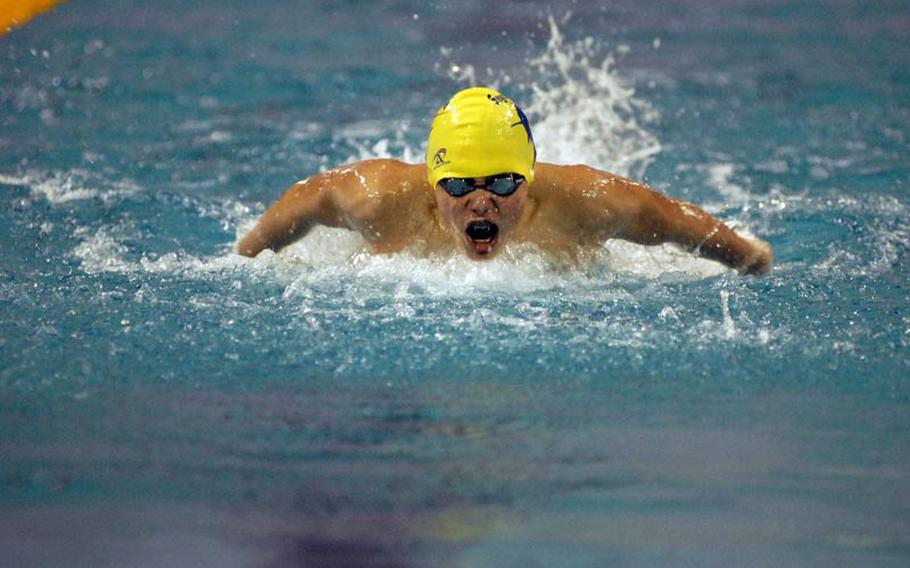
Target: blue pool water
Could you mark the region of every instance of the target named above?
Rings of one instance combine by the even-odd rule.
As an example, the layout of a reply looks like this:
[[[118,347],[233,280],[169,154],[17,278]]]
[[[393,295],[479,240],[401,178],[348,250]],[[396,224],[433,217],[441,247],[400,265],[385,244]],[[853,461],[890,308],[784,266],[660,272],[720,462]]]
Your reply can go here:
[[[910,245],[910,8],[904,1],[812,0],[597,3],[497,2],[161,2],[72,0],[0,40],[0,547],[9,566],[906,566],[910,560],[910,324],[907,262]],[[700,204],[739,230],[768,239],[776,251],[776,270],[765,278],[744,278],[669,247],[645,248],[611,241],[583,268],[553,265],[533,250],[515,247],[494,262],[367,255],[359,236],[322,229],[281,253],[246,260],[231,253],[237,240],[287,185],[322,169],[374,155],[420,161],[430,115],[453,91],[474,82],[496,85],[527,107],[543,161],[587,163],[645,181],[663,192]]]

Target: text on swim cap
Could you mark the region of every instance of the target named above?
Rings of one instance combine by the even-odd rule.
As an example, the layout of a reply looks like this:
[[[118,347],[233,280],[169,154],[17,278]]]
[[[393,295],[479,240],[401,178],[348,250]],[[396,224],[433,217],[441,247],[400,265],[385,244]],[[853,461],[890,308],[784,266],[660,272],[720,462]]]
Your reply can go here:
[[[435,154],[433,160],[434,165],[434,169],[450,163],[449,161],[445,160],[447,149],[445,148],[440,148]]]
[[[502,103],[506,103],[515,104],[509,99],[501,94],[493,95],[488,93],[486,96],[488,99],[498,105]]]

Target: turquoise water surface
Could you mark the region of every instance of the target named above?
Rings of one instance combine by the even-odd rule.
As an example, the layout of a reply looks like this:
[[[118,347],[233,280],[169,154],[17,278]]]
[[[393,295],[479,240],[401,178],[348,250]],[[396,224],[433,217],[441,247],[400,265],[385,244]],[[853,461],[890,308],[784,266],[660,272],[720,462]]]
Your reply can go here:
[[[818,1],[644,2],[223,2],[73,0],[0,39],[0,550],[9,566],[906,566],[910,561],[910,322],[907,262],[910,244],[910,6],[905,2]],[[367,253],[359,236],[322,228],[283,252],[246,259],[232,253],[237,241],[288,185],[315,172],[377,155],[420,162],[431,114],[453,92],[472,83],[494,85],[526,107],[543,161],[589,164],[644,181],[667,194],[699,204],[738,230],[769,240],[777,258],[772,275],[748,279],[675,249],[608,242],[585,267],[556,266],[531,248],[514,247],[492,262]]]

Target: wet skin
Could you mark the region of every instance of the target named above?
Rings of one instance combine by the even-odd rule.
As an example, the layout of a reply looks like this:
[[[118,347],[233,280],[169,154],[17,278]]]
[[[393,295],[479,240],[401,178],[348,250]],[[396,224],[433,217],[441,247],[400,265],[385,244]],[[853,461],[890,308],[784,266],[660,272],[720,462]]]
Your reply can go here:
[[[474,178],[475,189],[463,196],[455,197],[449,194],[438,184],[435,189],[435,199],[440,218],[456,241],[458,247],[463,249],[470,258],[480,260],[493,258],[499,251],[521,221],[528,198],[528,185],[523,180],[514,193],[506,196],[501,196],[486,190],[487,178]]]
[[[534,184],[523,181],[513,194],[501,197],[483,188],[489,178],[474,178],[476,190],[454,198],[439,187],[427,187],[427,170],[423,164],[408,164],[396,160],[380,159],[355,163],[312,176],[291,186],[264,214],[257,225],[238,243],[238,253],[253,257],[266,248],[276,252],[305,235],[316,225],[347,228],[361,233],[375,253],[394,253],[416,245],[427,254],[462,249],[469,258],[480,260],[492,258],[509,242],[525,242],[537,245],[543,251],[556,256],[592,249],[607,239],[622,239],[645,245],[674,243],[699,256],[715,260],[746,274],[763,274],[770,271],[773,257],[770,245],[758,239],[741,237],[717,219],[692,204],[662,195],[645,185],[583,165],[536,164]]]

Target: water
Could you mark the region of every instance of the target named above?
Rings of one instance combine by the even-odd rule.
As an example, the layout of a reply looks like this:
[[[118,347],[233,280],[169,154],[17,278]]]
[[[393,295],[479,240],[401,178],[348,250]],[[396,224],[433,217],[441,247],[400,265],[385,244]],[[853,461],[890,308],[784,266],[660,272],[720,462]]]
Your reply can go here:
[[[134,566],[444,565],[463,566],[905,566],[910,558],[910,317],[908,306],[910,81],[907,46],[910,14],[905,2],[791,2],[667,3],[549,5],[544,2],[368,3],[83,2],[70,2],[0,40],[0,315],[0,541],[9,565]],[[318,230],[290,249],[250,260],[231,254],[236,241],[290,182],[347,161],[380,155],[420,161],[430,115],[452,92],[473,81],[496,85],[527,106],[544,161],[585,163],[636,177],[669,194],[698,203],[741,231],[767,238],[775,248],[776,268],[768,278],[747,279],[673,249],[609,242],[586,267],[563,267],[519,246],[493,262],[368,255],[360,238],[340,230]]]

